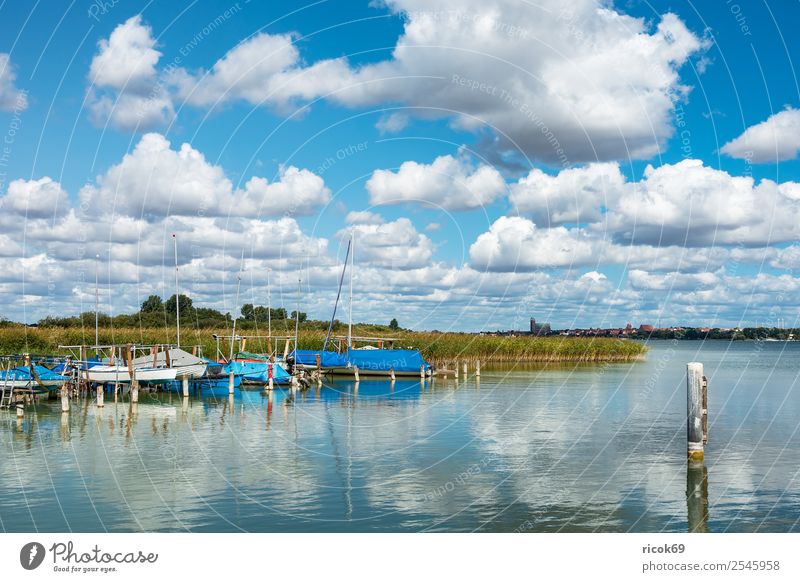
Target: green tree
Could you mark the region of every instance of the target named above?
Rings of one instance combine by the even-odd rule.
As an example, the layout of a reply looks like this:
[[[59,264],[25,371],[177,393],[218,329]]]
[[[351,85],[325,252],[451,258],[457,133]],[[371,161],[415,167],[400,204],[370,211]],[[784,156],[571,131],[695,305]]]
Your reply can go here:
[[[254,321],[256,313],[254,306],[250,303],[243,305],[241,309],[241,316],[244,320],[249,321]]]
[[[396,331],[399,329],[399,325],[397,320],[398,319],[394,318],[390,321],[389,326],[389,328],[394,331]]]
[[[191,298],[181,293],[179,305],[182,319],[183,319],[184,315],[188,316],[193,307],[193,303]],[[164,304],[164,308],[168,314],[174,314],[176,310],[176,296],[174,293]]]
[[[143,313],[153,313],[161,311],[164,309],[164,305],[160,296],[156,295],[150,295],[141,305],[140,311]]]
[[[307,319],[307,313],[303,312],[299,312],[299,321],[304,323]],[[297,312],[296,311],[292,311],[290,316],[292,320],[295,320],[297,316]]]

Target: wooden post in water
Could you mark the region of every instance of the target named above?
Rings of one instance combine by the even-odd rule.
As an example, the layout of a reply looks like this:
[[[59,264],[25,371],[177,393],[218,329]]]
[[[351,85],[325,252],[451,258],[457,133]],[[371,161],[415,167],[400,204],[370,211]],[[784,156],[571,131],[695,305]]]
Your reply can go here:
[[[394,368],[390,368],[390,377],[392,381],[395,381],[396,378]]]
[[[480,360],[476,360],[475,376],[478,377],[480,377]]]
[[[456,381],[459,379],[458,363],[457,359],[454,363],[454,377]]]
[[[22,403],[17,403],[16,406],[16,415],[17,419],[22,419],[24,416],[24,404]]]
[[[139,382],[135,377],[135,373],[132,373],[131,376],[131,388],[130,386],[131,403],[138,403],[139,395]]]
[[[708,381],[705,375],[702,378],[702,417],[703,439],[703,445],[707,444],[708,440]]]
[[[688,459],[696,461],[704,460],[704,447],[703,424],[702,420],[703,412],[702,402],[703,364],[698,362],[687,363],[687,425]]]
[[[355,380],[356,383],[360,382],[359,373],[358,367],[356,366],[353,367]]]
[[[97,407],[104,407],[104,393],[103,389],[104,385],[98,382],[96,390],[96,403]]]
[[[184,397],[188,397],[189,395],[189,381],[188,376],[183,376],[182,381],[182,396]]]
[[[228,383],[228,391],[229,395],[234,395],[235,379],[234,373],[232,370],[229,374]]]
[[[60,388],[61,406],[61,411],[65,413],[69,413],[70,409],[69,390],[66,383]]]
[[[268,378],[267,389],[271,391],[273,390],[274,386],[274,378],[273,380],[274,372],[273,363],[268,363]]]
[[[463,370],[464,378],[466,379],[468,375],[468,365],[466,359],[463,363]]]

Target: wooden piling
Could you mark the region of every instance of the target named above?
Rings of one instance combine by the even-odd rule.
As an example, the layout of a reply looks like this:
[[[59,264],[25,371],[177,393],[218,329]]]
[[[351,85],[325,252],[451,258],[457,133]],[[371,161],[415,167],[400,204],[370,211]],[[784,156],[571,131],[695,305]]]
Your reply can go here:
[[[131,385],[130,389],[131,403],[138,403],[139,397],[139,382],[135,378],[135,376],[131,376]]]
[[[703,440],[704,446],[708,441],[708,381],[705,375],[702,378],[702,418]]]
[[[454,379],[456,380],[460,379],[459,378],[458,361],[456,360],[453,367],[454,369]]]
[[[703,412],[702,401],[703,364],[698,362],[687,363],[687,439],[688,459],[696,461],[704,460]]]
[[[104,407],[104,397],[103,384],[98,383],[96,389],[96,407]]]
[[[24,404],[22,403],[17,403],[16,406],[16,415],[17,419],[20,419],[24,417]]]
[[[359,371],[357,366],[354,366],[353,368],[354,372],[355,382],[359,382],[360,380],[359,375]]]
[[[390,377],[392,381],[395,381],[396,379],[394,368],[390,368]]]
[[[463,363],[463,374],[465,378],[466,379],[468,375],[468,365],[466,359]]]
[[[420,365],[420,378],[423,379],[425,378],[425,374],[424,365]]]
[[[232,370],[229,374],[228,383],[228,391],[229,395],[230,395],[234,394],[235,380],[234,372]]]
[[[61,412],[69,413],[70,409],[69,390],[66,383],[60,388],[61,406]]]
[[[184,376],[182,379],[182,396],[184,397],[188,397],[189,395],[189,381],[188,376]]]
[[[480,360],[476,360],[475,375],[477,377],[481,376],[480,375]]]

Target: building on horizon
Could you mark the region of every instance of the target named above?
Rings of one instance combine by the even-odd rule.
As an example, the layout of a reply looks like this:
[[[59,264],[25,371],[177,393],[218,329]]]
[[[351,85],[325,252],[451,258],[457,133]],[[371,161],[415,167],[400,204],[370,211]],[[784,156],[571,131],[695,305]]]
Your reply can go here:
[[[537,324],[535,318],[530,318],[530,335],[548,335],[551,331],[551,327],[549,323]]]

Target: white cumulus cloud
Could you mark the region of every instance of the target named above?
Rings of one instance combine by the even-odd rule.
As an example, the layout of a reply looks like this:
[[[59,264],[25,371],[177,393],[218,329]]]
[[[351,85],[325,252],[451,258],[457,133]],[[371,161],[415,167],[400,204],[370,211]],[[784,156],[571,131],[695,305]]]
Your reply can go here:
[[[449,210],[465,210],[479,208],[492,203],[506,188],[505,182],[497,170],[483,163],[474,168],[464,156],[455,157],[447,155],[438,157],[429,165],[412,161],[404,162],[397,171],[385,170],[375,170],[366,184],[366,188],[370,195],[370,202],[375,205],[413,202]]]
[[[143,24],[141,15],[136,15],[116,27],[108,39],[100,39],[98,50],[91,63],[88,78],[91,84],[88,97],[88,104],[92,120],[99,125],[109,123],[118,129],[143,131],[165,125],[174,118],[174,108],[171,97],[159,78],[157,65],[162,53],[155,49],[156,42],[149,26]]]
[[[788,107],[783,111],[773,114],[767,120],[747,128],[743,134],[724,145],[721,149],[722,152],[735,158],[746,159],[756,163],[781,161],[795,159],[800,151],[800,110]]]
[[[262,177],[250,178],[243,189],[234,189],[221,166],[211,164],[200,151],[185,142],[176,151],[162,134],[150,133],[143,136],[133,150],[97,180],[97,186],[84,188],[82,198],[89,205],[111,206],[115,212],[149,219],[171,215],[186,216],[241,216],[248,217],[311,214],[330,200],[330,192],[322,178],[307,170],[290,166],[281,168],[277,180],[271,182]]]
[[[538,268],[565,267],[592,264],[597,261],[594,243],[583,231],[575,229],[569,230],[563,227],[540,229],[531,221],[524,217],[500,217],[490,227],[489,231],[479,235],[468,251],[473,268],[494,271],[530,271]]]

